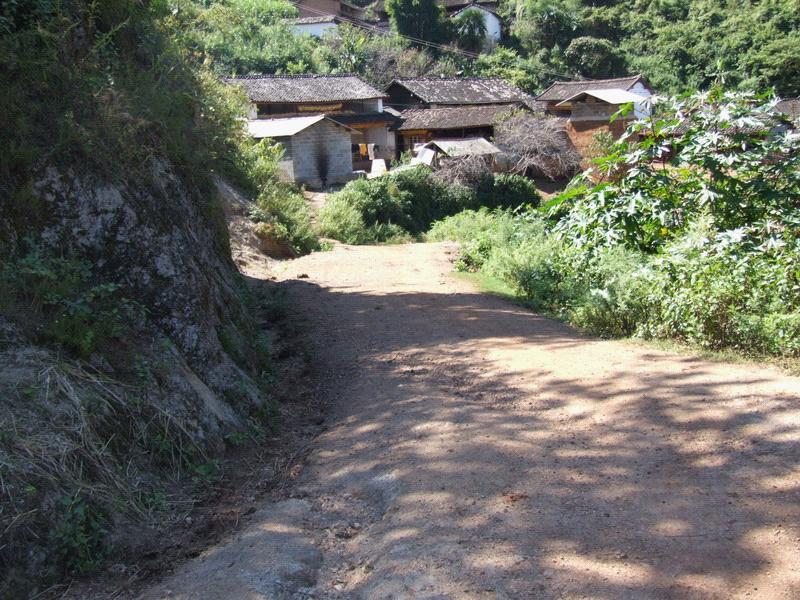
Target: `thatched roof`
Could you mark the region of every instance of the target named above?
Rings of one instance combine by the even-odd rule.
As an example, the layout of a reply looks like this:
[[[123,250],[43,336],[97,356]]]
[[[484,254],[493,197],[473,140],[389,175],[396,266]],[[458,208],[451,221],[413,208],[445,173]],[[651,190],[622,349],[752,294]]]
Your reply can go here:
[[[553,180],[571,177],[581,170],[581,157],[566,131],[567,120],[555,117],[545,117],[528,114],[519,114],[503,121],[496,126],[494,142],[512,162],[512,171],[536,177],[544,177]]]

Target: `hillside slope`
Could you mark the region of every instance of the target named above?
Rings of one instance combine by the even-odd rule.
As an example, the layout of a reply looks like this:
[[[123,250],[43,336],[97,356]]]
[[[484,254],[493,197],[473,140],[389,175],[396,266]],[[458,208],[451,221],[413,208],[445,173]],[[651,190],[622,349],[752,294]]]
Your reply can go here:
[[[201,69],[193,65],[160,26],[165,7],[158,3],[31,2],[12,3],[0,17],[0,85],[4,90],[0,120],[6,144],[0,164],[0,360],[0,597],[24,597],[67,577],[89,573],[113,558],[146,547],[204,493],[218,476],[220,450],[272,425],[270,341],[262,331],[256,303],[231,258],[226,223],[211,172],[233,168],[241,128],[235,121],[237,101]]]

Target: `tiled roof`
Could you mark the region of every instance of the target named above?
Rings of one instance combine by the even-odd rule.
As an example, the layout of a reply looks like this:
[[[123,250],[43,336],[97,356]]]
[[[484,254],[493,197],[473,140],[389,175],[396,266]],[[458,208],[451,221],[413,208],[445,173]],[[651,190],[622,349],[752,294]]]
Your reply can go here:
[[[387,112],[369,112],[367,113],[332,113],[327,116],[341,124],[348,125],[374,123],[385,123],[390,126],[400,120],[394,115]]]
[[[461,14],[470,9],[475,9],[482,10],[495,15],[498,16],[496,11],[491,5],[487,6],[479,4],[475,2],[471,2],[463,7],[456,10],[450,14],[450,17],[456,17]]]
[[[647,83],[641,75],[637,75],[629,77],[601,80],[576,81],[562,82],[555,82],[537,97],[536,100],[550,102],[554,101],[559,102],[563,101],[575,94],[589,90],[616,89],[628,90],[640,81],[647,87]]]
[[[480,106],[466,106],[420,109],[411,109],[401,112],[401,117],[405,121],[396,129],[400,131],[419,130],[435,130],[458,129],[468,127],[482,127],[494,125],[499,118],[515,109],[522,108],[523,104],[517,103]]]
[[[534,98],[498,77],[493,78],[465,77],[421,77],[396,79],[390,86],[397,85],[404,87],[424,102],[434,104],[468,105],[473,104],[488,104],[519,101],[526,102],[532,102]]]
[[[263,75],[224,79],[226,83],[242,86],[252,102],[292,103],[299,102],[333,102],[363,100],[381,98],[385,95],[354,75]]]
[[[425,144],[425,148],[436,148],[449,157],[455,157],[475,155],[481,155],[496,154],[502,151],[484,138],[465,138],[467,139],[449,140],[434,140]]]

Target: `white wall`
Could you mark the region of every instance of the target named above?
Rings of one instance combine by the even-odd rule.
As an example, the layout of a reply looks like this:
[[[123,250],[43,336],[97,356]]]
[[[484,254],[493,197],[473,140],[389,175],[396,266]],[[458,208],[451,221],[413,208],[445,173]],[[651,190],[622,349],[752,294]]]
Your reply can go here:
[[[329,22],[325,23],[318,23],[296,24],[292,26],[296,34],[307,34],[316,37],[322,37],[324,33],[335,29],[339,26],[333,22]]]
[[[493,13],[477,6],[466,9],[459,14],[472,10],[481,13],[486,31],[485,41],[493,43],[498,42],[501,38],[502,25],[500,19]]]
[[[643,97],[644,98],[648,98],[651,96],[651,92],[645,87],[641,81],[638,81],[633,87],[628,90],[632,93]],[[643,104],[636,103],[634,106],[634,114],[636,118],[642,118],[650,116],[651,112],[650,108]]]
[[[483,16],[487,34],[487,38],[495,42],[499,41],[501,38],[501,21],[495,14],[482,10],[481,12]]]

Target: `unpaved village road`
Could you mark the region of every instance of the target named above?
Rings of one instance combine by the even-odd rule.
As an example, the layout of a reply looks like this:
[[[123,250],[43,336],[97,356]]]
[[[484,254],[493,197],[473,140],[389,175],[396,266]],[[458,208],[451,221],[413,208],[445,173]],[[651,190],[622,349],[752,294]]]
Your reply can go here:
[[[468,283],[451,278],[447,244],[338,248],[286,263],[284,279],[307,273],[308,277],[287,282],[291,306],[309,319],[328,408],[328,423],[286,500],[263,506],[247,529],[188,563],[143,597],[192,599],[333,598],[407,599],[664,598],[800,598],[800,380],[767,368],[708,362],[625,343],[584,338],[569,328],[496,298],[478,293]]]

